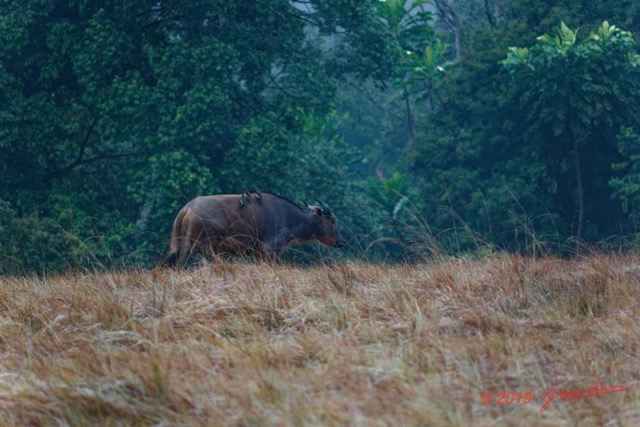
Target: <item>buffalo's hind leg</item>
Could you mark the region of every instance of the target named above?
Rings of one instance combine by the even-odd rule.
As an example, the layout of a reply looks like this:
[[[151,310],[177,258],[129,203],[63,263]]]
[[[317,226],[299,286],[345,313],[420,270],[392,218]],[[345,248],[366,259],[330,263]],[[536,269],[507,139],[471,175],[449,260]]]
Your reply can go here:
[[[177,268],[178,254],[177,252],[173,252],[169,254],[160,262],[159,267],[163,268],[167,267],[168,268]]]
[[[180,267],[184,267],[187,261],[191,256],[194,249],[197,243],[192,241],[189,235],[188,235],[180,239],[180,247],[176,263]]]

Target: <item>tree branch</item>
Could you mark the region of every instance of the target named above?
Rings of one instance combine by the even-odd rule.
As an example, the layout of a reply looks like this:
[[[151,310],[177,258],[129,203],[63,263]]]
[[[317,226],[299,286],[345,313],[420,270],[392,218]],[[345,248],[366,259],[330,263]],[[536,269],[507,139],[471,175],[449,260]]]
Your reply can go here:
[[[60,177],[68,174],[80,165],[82,165],[102,160],[120,158],[144,154],[144,152],[130,152],[115,154],[106,154],[94,156],[95,157],[85,158],[86,151],[92,134],[99,120],[97,117],[91,123],[84,137],[81,142],[78,154],[74,161],[54,172],[51,172],[44,176],[48,180],[55,177]]]
[[[437,9],[438,15],[449,28],[453,31],[454,35],[454,44],[456,53],[456,57],[458,60],[461,56],[460,33],[459,23],[457,17],[455,13],[446,0],[435,0],[435,4]]]
[[[273,84],[279,91],[285,95],[294,99],[301,100],[306,100],[309,98],[307,97],[301,96],[294,94],[283,88],[277,83],[274,77],[269,73],[268,77]]]
[[[88,145],[89,140],[98,122],[99,118],[94,118],[89,127],[83,139],[80,144],[80,149],[77,158],[70,164],[62,168],[58,173],[68,173],[83,162],[84,154]]]
[[[112,154],[108,154],[97,156],[91,158],[85,159],[78,165],[76,167],[80,165],[81,164],[85,164],[98,161],[100,160],[111,159],[122,158],[132,156],[147,154],[148,153],[142,152],[125,152],[127,153]]]
[[[485,11],[487,19],[491,27],[495,27],[496,26],[492,11],[493,7],[492,8],[491,0],[484,0]]]

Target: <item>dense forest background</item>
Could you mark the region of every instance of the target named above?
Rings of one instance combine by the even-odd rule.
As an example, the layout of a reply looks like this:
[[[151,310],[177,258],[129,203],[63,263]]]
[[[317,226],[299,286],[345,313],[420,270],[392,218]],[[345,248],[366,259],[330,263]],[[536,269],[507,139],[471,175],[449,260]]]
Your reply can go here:
[[[0,5],[0,273],[47,271],[86,266],[155,265],[166,251],[171,224],[178,209],[197,194],[240,193],[243,183],[299,200],[318,197],[332,206],[351,245],[341,256],[405,261],[440,251],[457,254],[503,250],[574,255],[586,244],[613,250],[637,248],[638,209],[640,205],[640,77],[637,35],[640,25],[640,2],[625,0],[435,0],[431,1],[373,0],[171,0],[109,1],[87,0],[1,0]],[[319,257],[325,250],[316,244],[305,251]],[[304,251],[291,251],[290,257],[304,257]]]

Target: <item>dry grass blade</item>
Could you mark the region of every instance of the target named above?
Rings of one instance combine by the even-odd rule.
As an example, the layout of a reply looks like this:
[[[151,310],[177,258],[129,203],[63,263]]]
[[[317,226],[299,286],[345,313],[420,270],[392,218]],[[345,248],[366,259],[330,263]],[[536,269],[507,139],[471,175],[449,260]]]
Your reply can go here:
[[[481,261],[441,259],[436,262],[403,266],[385,266],[349,263],[303,269],[290,266],[217,262],[191,271],[80,273],[49,277],[5,277],[0,279],[0,425],[379,425],[640,425],[640,258],[596,255],[573,261],[499,254]],[[585,390],[597,382],[604,387],[619,385],[629,390],[572,401],[555,399],[544,413],[539,412],[548,390]],[[520,393],[521,400],[501,405],[496,403],[500,392]],[[490,404],[480,401],[483,392],[494,393]],[[531,392],[530,403],[521,401],[526,392]]]

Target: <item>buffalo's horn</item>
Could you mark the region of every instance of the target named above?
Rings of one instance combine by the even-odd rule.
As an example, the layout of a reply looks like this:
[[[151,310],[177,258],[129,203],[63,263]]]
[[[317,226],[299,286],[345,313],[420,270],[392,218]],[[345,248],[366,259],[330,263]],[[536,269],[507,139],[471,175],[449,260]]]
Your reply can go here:
[[[329,206],[325,203],[321,201],[314,197],[312,198],[317,201],[321,206],[323,209],[323,213],[328,214],[332,213],[331,212]]]
[[[306,206],[304,207],[309,207],[309,204],[303,199],[301,199],[302,203]]]
[[[243,184],[242,186],[244,193],[249,201],[250,203],[251,201],[251,197],[250,192],[247,187]]]

